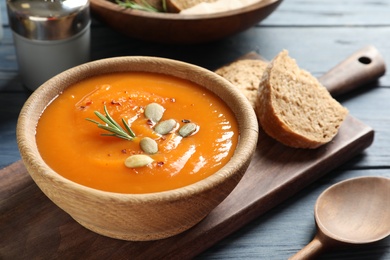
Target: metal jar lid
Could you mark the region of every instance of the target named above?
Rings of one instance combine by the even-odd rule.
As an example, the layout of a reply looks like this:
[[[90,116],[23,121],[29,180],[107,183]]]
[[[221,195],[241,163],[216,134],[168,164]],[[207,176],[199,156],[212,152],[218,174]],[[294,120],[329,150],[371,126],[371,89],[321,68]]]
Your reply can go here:
[[[80,32],[86,27],[89,26],[90,21],[89,0],[7,0],[7,8],[9,19],[11,29],[16,33],[26,38],[36,40],[60,40],[68,38],[75,35]]]

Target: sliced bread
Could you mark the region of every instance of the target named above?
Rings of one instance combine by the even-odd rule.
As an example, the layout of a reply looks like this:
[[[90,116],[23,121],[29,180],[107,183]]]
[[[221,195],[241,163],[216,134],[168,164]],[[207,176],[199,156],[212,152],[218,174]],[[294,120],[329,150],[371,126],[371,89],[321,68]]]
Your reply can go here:
[[[298,148],[316,148],[331,141],[337,133],[340,126],[348,114],[348,110],[331,97],[326,88],[320,84],[318,80],[308,72],[299,68],[295,60],[288,56],[288,51],[284,50],[275,57],[268,65],[263,75],[259,86],[258,95],[255,106],[255,110],[261,126],[267,134],[287,146]]]
[[[218,69],[215,72],[229,81],[239,89],[247,98],[255,109],[255,105],[258,93],[259,84],[263,74],[267,66],[266,62],[261,60],[241,59],[243,60],[238,60],[232,63]]]

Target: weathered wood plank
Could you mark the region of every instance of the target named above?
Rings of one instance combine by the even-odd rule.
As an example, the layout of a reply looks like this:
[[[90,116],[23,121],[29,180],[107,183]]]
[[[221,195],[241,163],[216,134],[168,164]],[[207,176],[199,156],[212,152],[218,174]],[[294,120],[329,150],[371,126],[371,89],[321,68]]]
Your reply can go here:
[[[323,74],[353,52],[367,45],[374,45],[388,62],[390,55],[390,48],[386,35],[390,35],[390,27],[368,28],[330,28],[326,27],[317,28],[297,27],[299,28],[269,27],[252,28],[235,36],[219,41],[203,45],[187,46],[173,46],[147,43],[124,37],[103,26],[93,28],[93,59],[99,59],[113,56],[134,55],[158,56],[176,59],[192,63],[213,70],[236,59],[241,56],[251,51],[255,51],[270,60],[283,49],[289,50],[291,56],[297,59],[300,66],[312,72],[316,77]],[[383,86],[390,86],[390,78],[384,75],[379,83]]]
[[[307,26],[311,27],[316,26],[320,27],[329,26],[333,27],[338,26],[350,27],[359,26],[367,27],[376,26],[390,26],[390,20],[389,12],[390,8],[390,2],[386,0],[371,1],[363,0],[345,0],[341,1],[337,0],[284,0],[278,8],[276,12],[272,13],[269,17],[260,24],[260,26],[284,26],[288,27],[301,26]]]
[[[0,169],[20,159],[20,155],[17,147],[16,140],[16,135],[15,131],[17,119],[20,110],[22,106],[26,99],[26,96],[24,96],[19,93],[0,93],[0,113],[1,117],[0,130]]]
[[[385,58],[390,57],[390,48],[386,35],[390,35],[390,27],[366,28],[350,28],[346,27],[334,28],[323,27],[319,28],[305,27],[292,28],[278,27],[265,27],[253,28],[230,38],[207,44],[191,46],[174,46],[148,43],[122,36],[103,25],[92,27],[92,60],[118,56],[130,55],[157,56],[180,60],[195,64],[213,70],[251,51],[256,51],[266,58],[270,59],[283,49],[289,50],[291,56],[297,59],[300,66],[312,72],[316,77],[323,74],[351,53],[367,45],[375,45]],[[10,72],[10,77],[17,75],[17,63],[11,34],[9,28],[5,28],[4,42],[0,52],[0,69],[3,73]],[[390,86],[389,71],[380,81],[380,86]],[[3,85],[0,81],[0,90]],[[6,76],[2,75],[0,79]]]

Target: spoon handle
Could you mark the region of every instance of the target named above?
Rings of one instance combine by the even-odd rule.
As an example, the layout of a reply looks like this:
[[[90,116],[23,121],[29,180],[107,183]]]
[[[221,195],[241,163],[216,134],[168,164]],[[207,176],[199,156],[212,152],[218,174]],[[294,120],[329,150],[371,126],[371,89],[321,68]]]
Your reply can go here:
[[[324,247],[324,246],[318,235],[314,237],[314,238],[311,242],[299,251],[293,256],[290,258],[288,259],[291,260],[307,260],[312,259],[320,253]]]
[[[384,60],[378,51],[374,46],[368,46],[361,49],[354,53],[345,60],[340,63],[328,72],[319,78],[319,80],[328,90],[333,97],[342,94],[366,84],[375,81],[385,73],[386,68]]]

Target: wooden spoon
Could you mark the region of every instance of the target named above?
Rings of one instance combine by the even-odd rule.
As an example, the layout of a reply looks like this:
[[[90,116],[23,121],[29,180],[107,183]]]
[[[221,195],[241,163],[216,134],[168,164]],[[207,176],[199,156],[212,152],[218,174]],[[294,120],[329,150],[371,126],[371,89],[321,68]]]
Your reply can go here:
[[[319,197],[315,205],[315,218],[318,229],[317,234],[311,242],[289,260],[308,259],[312,259],[325,249],[336,246],[355,244],[362,244],[374,242],[384,238],[390,235],[390,178],[380,177],[361,177],[343,181],[334,185],[324,191]]]

